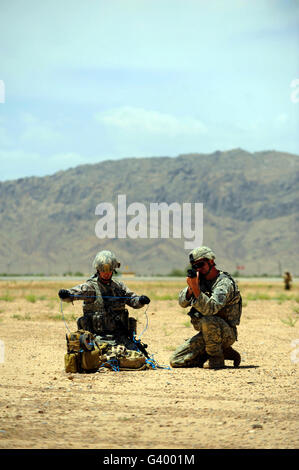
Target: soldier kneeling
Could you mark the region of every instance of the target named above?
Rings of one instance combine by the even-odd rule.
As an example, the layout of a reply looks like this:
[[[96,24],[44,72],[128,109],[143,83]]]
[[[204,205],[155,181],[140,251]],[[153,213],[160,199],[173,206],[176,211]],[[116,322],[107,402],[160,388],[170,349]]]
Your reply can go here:
[[[95,274],[84,283],[69,289],[61,289],[58,294],[61,300],[65,302],[72,302],[75,300],[83,300],[83,316],[77,320],[78,329],[87,331],[95,335],[96,343],[109,345],[111,350],[120,345],[128,350],[141,352],[144,356],[148,357],[146,346],[135,338],[136,330],[136,320],[129,316],[126,305],[135,309],[141,308],[146,304],[150,304],[150,299],[145,295],[139,296],[127,288],[123,282],[112,279],[113,275],[120,266],[116,256],[110,251],[105,250],[99,252],[96,256],[93,263]]]
[[[188,257],[192,268],[188,272],[187,287],[180,292],[179,303],[183,308],[192,307],[189,313],[191,317],[191,322],[198,333],[178,347],[170,359],[171,367],[202,367],[208,359],[210,368],[216,369],[225,367],[225,359],[233,361],[235,367],[239,366],[241,359],[240,354],[231,347],[237,339],[237,325],[239,324],[242,310],[242,299],[237,285],[232,277],[227,273],[217,269],[214,261],[216,257],[210,248],[203,246],[193,250]]]

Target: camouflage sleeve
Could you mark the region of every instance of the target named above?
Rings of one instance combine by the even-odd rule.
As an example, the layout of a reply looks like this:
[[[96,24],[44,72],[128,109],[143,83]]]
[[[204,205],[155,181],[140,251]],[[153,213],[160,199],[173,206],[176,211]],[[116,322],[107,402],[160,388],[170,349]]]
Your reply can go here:
[[[213,288],[211,297],[208,297],[205,293],[200,293],[199,297],[191,302],[192,306],[202,313],[202,315],[214,315],[226,305],[231,299],[233,295],[234,290],[232,282],[229,278],[225,278],[218,282],[214,288]]]
[[[178,297],[179,305],[184,308],[185,308],[191,305],[191,301],[195,298],[193,296],[189,299],[186,298],[187,290],[188,292],[188,287],[185,287],[179,294],[179,299]]]
[[[68,290],[71,295],[74,296],[71,300],[85,300],[86,302],[91,301],[89,302],[94,302],[96,294],[95,289],[87,282],[80,284],[69,289]]]
[[[122,290],[122,295],[127,298],[125,301],[125,303],[131,307],[136,309],[140,308],[144,306],[144,304],[140,303],[139,300],[139,296],[128,288],[125,284],[120,281],[119,282],[120,286]]]

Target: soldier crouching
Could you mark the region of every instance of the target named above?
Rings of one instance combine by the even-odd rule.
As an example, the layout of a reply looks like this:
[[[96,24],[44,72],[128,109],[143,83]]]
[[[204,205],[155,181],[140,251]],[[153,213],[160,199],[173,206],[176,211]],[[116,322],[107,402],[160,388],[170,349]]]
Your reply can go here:
[[[232,277],[228,273],[217,270],[214,262],[215,256],[210,248],[202,246],[193,250],[189,256],[192,269],[188,270],[187,287],[180,292],[179,303],[183,308],[192,307],[189,313],[191,322],[198,333],[178,347],[170,359],[171,367],[202,367],[208,359],[210,368],[216,369],[225,367],[224,359],[233,360],[235,368],[240,364],[241,358],[238,352],[231,347],[237,339],[237,327],[239,323],[242,310],[242,299],[237,285]]]
[[[128,350],[140,351],[147,356],[145,345],[135,340],[134,335],[136,332],[136,320],[129,315],[126,305],[135,309],[139,309],[145,305],[150,303],[150,299],[144,295],[139,296],[127,288],[123,282],[111,278],[120,264],[114,255],[111,251],[105,250],[99,252],[96,256],[93,263],[93,267],[96,272],[93,276],[84,283],[69,289],[61,289],[58,294],[61,300],[67,302],[71,302],[75,300],[83,300],[83,316],[77,320],[78,329],[89,331],[96,336],[96,340],[98,344],[105,343],[111,346],[123,345]]]

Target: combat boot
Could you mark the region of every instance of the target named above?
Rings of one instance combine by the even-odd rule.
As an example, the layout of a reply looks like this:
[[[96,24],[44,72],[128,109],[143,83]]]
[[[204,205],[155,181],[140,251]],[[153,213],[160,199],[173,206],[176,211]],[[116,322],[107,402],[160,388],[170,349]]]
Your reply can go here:
[[[209,358],[208,354],[206,353],[202,353],[204,354],[199,355],[196,360],[196,363],[195,363],[197,367],[202,368],[203,368],[204,364]]]
[[[225,367],[223,354],[215,356],[209,356],[209,361],[208,368],[211,369],[220,369]]]
[[[229,348],[224,349],[223,354],[224,352],[224,359],[231,360],[233,360],[234,366],[234,367],[238,367],[239,366],[241,361],[241,357],[239,353],[231,347],[227,347]]]

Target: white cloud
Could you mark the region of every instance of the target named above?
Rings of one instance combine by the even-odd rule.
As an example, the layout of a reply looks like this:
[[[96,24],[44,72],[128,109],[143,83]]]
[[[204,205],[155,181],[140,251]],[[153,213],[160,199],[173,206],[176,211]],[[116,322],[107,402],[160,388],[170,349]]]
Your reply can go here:
[[[96,113],[95,118],[100,123],[120,130],[131,131],[137,133],[151,134],[159,136],[176,137],[180,135],[191,136],[207,133],[207,128],[200,120],[184,116],[185,117],[177,117],[170,114],[139,108],[126,106],[107,111],[102,113]]]
[[[42,121],[35,116],[29,113],[23,113],[21,119],[23,126],[23,130],[21,133],[20,138],[21,142],[32,143],[39,145],[48,145],[53,143],[57,144],[61,137],[60,133],[55,129],[53,125],[45,121]]]

